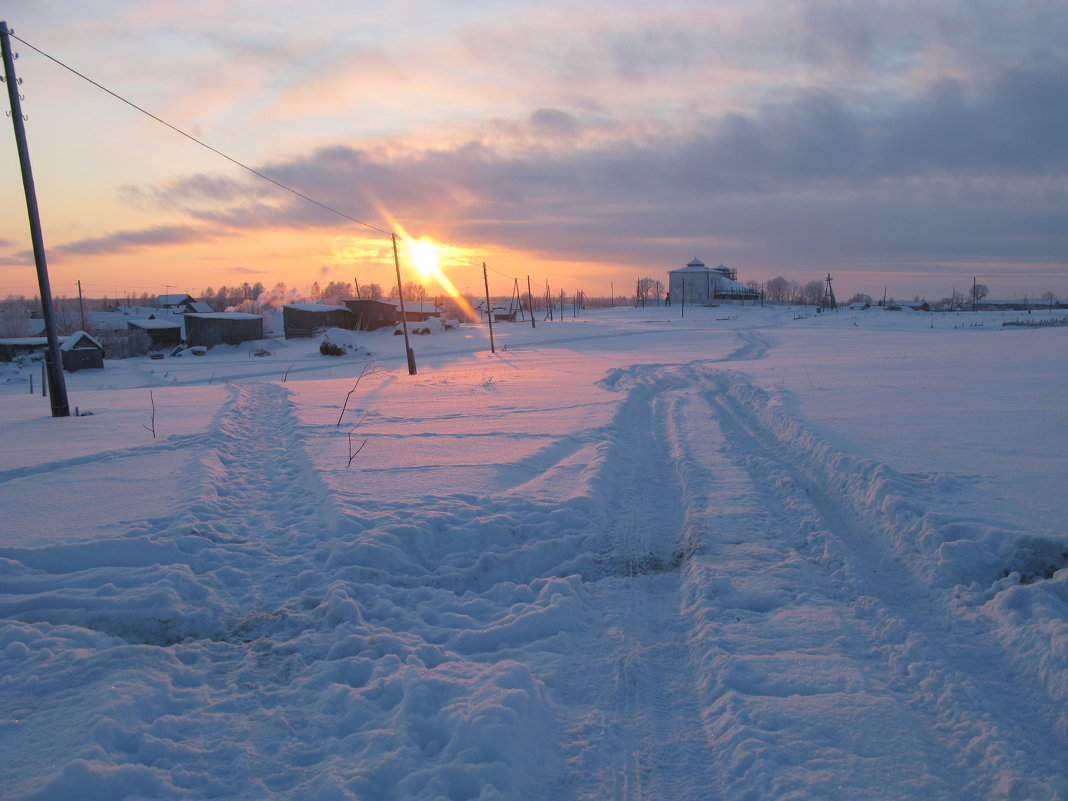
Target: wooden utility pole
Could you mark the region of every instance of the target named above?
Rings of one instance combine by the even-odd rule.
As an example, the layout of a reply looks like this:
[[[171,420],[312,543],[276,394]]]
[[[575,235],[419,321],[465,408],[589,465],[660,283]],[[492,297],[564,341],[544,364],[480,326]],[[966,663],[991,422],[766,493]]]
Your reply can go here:
[[[530,311],[532,328],[536,328],[535,316],[534,314],[533,301],[531,287],[530,277],[529,274],[527,278],[528,290],[528,302],[530,307]]]
[[[0,45],[4,67],[4,76],[7,86],[26,200],[30,230],[48,344],[46,358],[52,417],[70,417],[70,412],[54,315],[40,219],[25,130],[21,103],[7,23],[0,20]]]
[[[492,322],[493,312],[490,302],[490,298],[488,286],[488,275],[486,265],[484,261],[483,266],[486,306],[487,320],[488,321],[491,346],[491,353],[495,353],[495,347]]]
[[[82,330],[88,332],[88,327],[86,321],[83,297],[80,278],[77,282],[79,299],[80,316],[81,318]]]
[[[417,371],[414,352],[410,346],[404,301],[404,295],[399,265],[399,259],[396,240],[396,234],[392,232],[391,236],[395,263],[398,292],[399,305],[402,321],[402,327],[406,352],[409,375],[416,375]]]

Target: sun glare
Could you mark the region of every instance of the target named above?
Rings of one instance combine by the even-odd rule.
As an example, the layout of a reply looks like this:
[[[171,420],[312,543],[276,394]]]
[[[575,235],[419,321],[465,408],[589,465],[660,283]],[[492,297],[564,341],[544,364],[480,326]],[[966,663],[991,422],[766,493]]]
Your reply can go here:
[[[438,249],[433,243],[426,239],[410,242],[409,246],[413,263],[418,271],[422,280],[438,279],[440,257]]]

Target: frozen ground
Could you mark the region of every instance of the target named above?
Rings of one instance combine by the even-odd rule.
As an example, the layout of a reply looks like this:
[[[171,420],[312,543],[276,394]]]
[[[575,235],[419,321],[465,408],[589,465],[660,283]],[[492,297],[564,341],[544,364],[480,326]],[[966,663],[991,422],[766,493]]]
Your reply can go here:
[[[68,376],[72,405],[93,414],[56,421],[14,367],[0,373],[0,753],[0,787],[9,799],[819,799],[1068,799],[1068,533],[1066,529],[1068,328],[1001,328],[1020,314],[934,315],[876,310],[815,315],[808,309],[646,309],[597,312],[575,321],[497,326],[497,354],[490,354],[484,326],[413,339],[420,373],[407,376],[399,337],[364,334],[359,342],[372,356],[323,357],[314,341],[271,342],[261,358],[248,346],[166,361],[128,360]],[[360,381],[338,426],[346,395],[370,360],[379,370]]]

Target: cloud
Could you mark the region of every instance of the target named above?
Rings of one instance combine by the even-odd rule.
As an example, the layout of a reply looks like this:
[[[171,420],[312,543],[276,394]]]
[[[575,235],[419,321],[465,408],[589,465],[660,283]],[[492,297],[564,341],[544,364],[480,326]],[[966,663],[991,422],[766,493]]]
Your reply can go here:
[[[89,238],[67,243],[51,248],[51,251],[65,255],[94,255],[119,253],[156,246],[208,241],[216,238],[217,234],[195,227],[184,225],[167,225],[138,230],[119,231],[101,237]]]

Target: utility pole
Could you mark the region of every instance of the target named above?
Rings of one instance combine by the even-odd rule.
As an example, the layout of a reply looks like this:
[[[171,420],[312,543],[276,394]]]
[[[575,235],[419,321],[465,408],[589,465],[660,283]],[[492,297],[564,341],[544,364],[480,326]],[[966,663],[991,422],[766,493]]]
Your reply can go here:
[[[401,313],[403,334],[406,352],[409,375],[416,375],[417,372],[414,352],[410,346],[407,324],[400,270],[399,265],[399,259],[396,240],[396,234],[392,232],[391,237],[395,262],[396,274],[398,289],[399,308]]]
[[[79,304],[82,327],[82,331],[88,331],[88,327],[86,321],[84,306],[81,283],[80,278],[77,282],[79,298]]]
[[[530,277],[529,274],[527,278],[528,288],[528,301],[530,308],[531,320],[532,328],[536,328],[535,316],[534,313],[532,293],[531,286]]]
[[[55,322],[40,219],[26,136],[19,92],[7,23],[0,20],[0,45],[4,67],[4,76],[7,86],[26,200],[30,230],[48,344],[46,358],[52,417],[68,417],[70,413]]]
[[[489,329],[491,348],[491,353],[495,353],[495,347],[492,322],[493,312],[490,302],[490,298],[488,286],[488,277],[486,264],[483,261],[483,268],[485,292],[487,319],[489,325]]]

